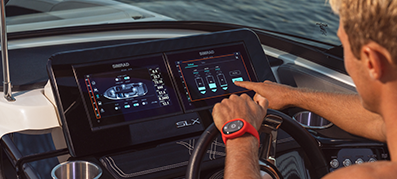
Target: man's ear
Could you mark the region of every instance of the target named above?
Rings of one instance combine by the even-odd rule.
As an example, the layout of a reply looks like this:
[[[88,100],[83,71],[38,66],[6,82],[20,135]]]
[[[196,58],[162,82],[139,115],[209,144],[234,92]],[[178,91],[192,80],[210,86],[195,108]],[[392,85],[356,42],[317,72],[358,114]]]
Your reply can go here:
[[[383,78],[385,73],[385,68],[388,64],[388,63],[392,62],[391,56],[390,54],[385,48],[374,42],[369,42],[369,43],[363,46],[361,52],[361,59],[363,64],[364,62],[364,69],[368,72],[370,77],[375,80],[382,80],[382,76]]]

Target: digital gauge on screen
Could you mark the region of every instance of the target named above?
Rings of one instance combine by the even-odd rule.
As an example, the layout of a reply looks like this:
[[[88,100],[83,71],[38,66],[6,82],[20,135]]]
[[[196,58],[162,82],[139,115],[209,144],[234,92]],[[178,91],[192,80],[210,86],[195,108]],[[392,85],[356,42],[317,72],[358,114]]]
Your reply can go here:
[[[91,124],[93,128],[100,128],[127,123],[140,121],[144,119],[156,116],[160,116],[181,111],[177,98],[171,83],[161,55],[149,57],[122,61],[114,63],[85,66],[78,66],[74,67],[81,92],[83,94],[86,110],[91,120]],[[145,64],[150,60],[151,64]]]
[[[230,45],[182,52],[169,54],[166,55],[173,65],[173,70],[178,82],[179,89],[184,93],[182,96],[185,108],[186,110],[210,106],[231,94],[242,93],[253,93],[248,90],[234,85],[234,81],[257,81],[255,75],[249,71],[253,71],[251,63],[246,54],[245,48],[243,43]]]

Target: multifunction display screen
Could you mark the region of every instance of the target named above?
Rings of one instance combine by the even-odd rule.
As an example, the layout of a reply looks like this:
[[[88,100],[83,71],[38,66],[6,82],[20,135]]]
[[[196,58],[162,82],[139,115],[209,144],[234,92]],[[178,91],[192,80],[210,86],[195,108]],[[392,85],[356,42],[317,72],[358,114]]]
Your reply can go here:
[[[177,61],[176,63],[180,77],[183,82],[184,87],[188,100],[192,102],[198,101],[225,95],[237,92],[241,92],[242,89],[232,84],[236,81],[251,81],[251,80],[247,73],[246,66],[240,53],[241,52],[234,52],[234,53],[217,56],[206,58],[184,61]]]
[[[167,58],[171,61],[172,67],[175,74],[180,91],[182,94],[184,105],[186,110],[211,106],[225,97],[231,94],[249,92],[249,90],[234,85],[234,81],[257,81],[250,61],[246,53],[244,45],[241,43],[232,45],[193,50],[176,53],[167,54]]]
[[[102,64],[94,66],[76,66],[75,70],[80,89],[84,97],[85,105],[91,119],[91,124],[93,128],[101,128],[113,125],[119,125],[125,123],[138,121],[145,118],[156,117],[168,114],[174,114],[181,111],[176,95],[170,81],[168,73],[165,67],[162,55],[130,60],[120,61],[116,63]]]

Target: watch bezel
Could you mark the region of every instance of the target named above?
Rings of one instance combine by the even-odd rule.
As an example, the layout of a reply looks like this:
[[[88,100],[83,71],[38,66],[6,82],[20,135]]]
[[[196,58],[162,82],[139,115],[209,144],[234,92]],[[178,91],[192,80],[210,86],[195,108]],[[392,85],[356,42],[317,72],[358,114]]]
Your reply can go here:
[[[258,131],[254,126],[243,119],[241,118],[237,118],[226,122],[222,127],[222,133],[221,131],[222,136],[222,139],[225,145],[226,145],[226,141],[229,139],[233,139],[241,136],[245,134],[245,133],[249,133],[253,135],[258,141],[258,146],[260,146],[260,137]],[[240,129],[228,134],[224,132],[224,127],[229,124],[236,121],[239,121],[243,123],[243,124]]]
[[[235,120],[233,121],[229,121],[226,123],[224,125],[222,129],[223,134],[228,135],[235,133],[242,130],[243,129],[245,125],[244,121],[240,120]],[[234,124],[232,123],[237,123],[237,122],[241,123],[241,127],[234,131],[230,132],[225,131],[225,127]]]

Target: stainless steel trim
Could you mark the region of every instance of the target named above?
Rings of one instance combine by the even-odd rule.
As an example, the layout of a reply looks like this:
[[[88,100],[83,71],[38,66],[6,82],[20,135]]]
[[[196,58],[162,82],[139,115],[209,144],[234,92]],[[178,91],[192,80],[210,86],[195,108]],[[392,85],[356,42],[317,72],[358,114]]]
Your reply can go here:
[[[277,179],[281,179],[281,177],[280,177],[275,169],[267,164],[261,161],[259,161],[259,165],[261,166],[261,176],[263,177],[266,172],[269,175],[273,178]],[[262,173],[263,171],[264,173]]]
[[[294,55],[274,48],[268,46],[262,45],[262,47],[267,55],[283,60],[285,64],[288,63],[292,63],[305,68],[309,69],[341,82],[350,86],[355,87],[355,85],[353,81],[350,76],[340,73],[320,65],[310,61]]]
[[[280,117],[275,115],[270,114],[265,117],[265,118],[259,131],[261,133],[265,135],[262,139],[261,144],[262,142],[262,148],[260,152],[260,159],[262,160],[266,160],[271,163],[271,164],[276,165],[276,154],[277,134],[277,130],[280,126],[283,121],[284,120]]]
[[[312,112],[308,111],[302,111],[297,113],[292,117],[295,121],[296,121],[301,125],[306,128],[313,129],[323,129],[331,127],[334,124],[324,118]],[[317,123],[320,125],[316,126],[312,125],[309,123]],[[302,118],[302,116],[306,116],[306,119],[299,119],[297,118]],[[321,121],[318,121],[319,120]]]
[[[78,161],[69,161],[61,163],[54,167],[51,172],[51,177],[54,179],[60,179],[67,178],[67,179],[71,178],[88,179],[97,179],[101,177],[103,172],[101,168],[97,165],[93,163],[86,161],[76,160]]]
[[[1,26],[0,30],[1,36],[1,52],[2,56],[3,74],[3,86],[4,96],[7,101],[11,102],[17,100],[13,97],[11,89],[12,87],[10,79],[9,64],[8,52],[7,35],[6,21],[5,10],[5,2],[6,1],[2,0],[0,1],[1,5],[1,15],[0,19],[1,23],[0,26]]]

